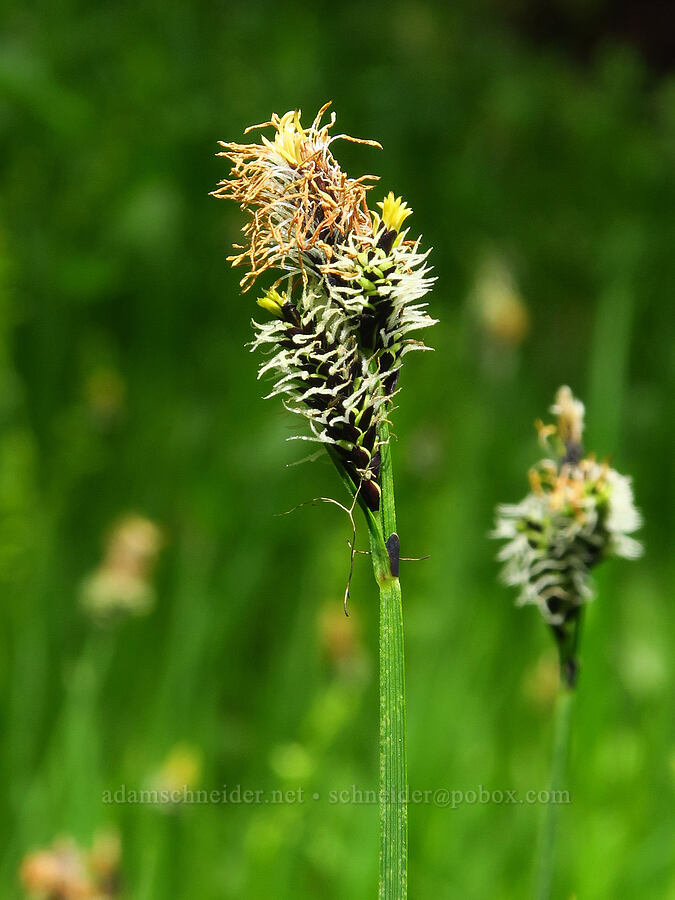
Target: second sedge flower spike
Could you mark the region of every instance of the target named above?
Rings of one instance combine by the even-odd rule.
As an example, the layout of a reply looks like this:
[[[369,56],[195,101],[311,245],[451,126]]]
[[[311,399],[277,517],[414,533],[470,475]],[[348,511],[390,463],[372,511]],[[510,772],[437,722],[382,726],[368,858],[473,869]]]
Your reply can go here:
[[[249,216],[243,230],[245,241],[229,261],[247,270],[241,281],[244,292],[271,273],[274,279],[258,299],[258,305],[274,318],[256,323],[254,346],[268,353],[258,375],[271,375],[275,382],[269,396],[281,395],[287,409],[307,419],[310,433],[297,437],[327,445],[333,459],[346,472],[370,510],[379,510],[380,423],[386,415],[396,388],[402,358],[411,350],[429,349],[409,335],[435,324],[421,301],[433,283],[419,239],[409,240],[403,226],[412,211],[392,193],[378,204],[380,212],[370,211],[367,201],[373,175],[353,179],[343,172],[330,151],[331,143],[338,138],[380,147],[376,142],[329,134],[336,118],[333,112],[327,124],[320,125],[328,104],[324,105],[309,128],[302,127],[300,111],[291,111],[252,128],[273,128],[273,137],[252,144],[223,143],[223,155],[233,163],[229,177],[221,182],[214,196],[236,200]]]
[[[630,479],[583,451],[584,406],[565,385],[559,389],[550,411],[558,417],[555,425],[537,424],[541,440],[553,455],[540,461],[529,473],[531,491],[518,505],[499,505],[493,537],[507,541],[498,558],[505,563],[502,573],[504,582],[519,589],[518,604],[535,604],[552,629],[560,650],[563,666],[573,682],[579,610],[593,597],[590,571],[599,561],[612,556],[634,559],[642,554],[642,545],[629,535],[641,525],[641,517],[635,506]]]

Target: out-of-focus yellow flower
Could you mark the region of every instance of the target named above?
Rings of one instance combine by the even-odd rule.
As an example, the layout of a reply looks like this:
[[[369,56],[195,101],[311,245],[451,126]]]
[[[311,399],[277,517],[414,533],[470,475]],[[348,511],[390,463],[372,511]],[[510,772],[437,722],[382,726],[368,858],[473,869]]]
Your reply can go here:
[[[203,762],[202,751],[198,746],[182,742],[173,746],[164,760],[158,768],[148,774],[144,790],[149,791],[153,803],[162,813],[172,813],[184,802],[188,802],[193,793],[199,786],[202,776]]]
[[[375,213],[375,218],[374,229],[376,232],[381,221],[387,230],[399,232],[404,222],[413,212],[402,199],[401,195],[396,198],[392,190],[382,201],[377,203],[382,212],[381,217]]]
[[[256,301],[258,305],[278,318],[282,316],[282,308],[289,301],[285,292],[279,292],[274,288],[270,288],[265,294]]]
[[[262,135],[262,142],[269,148],[277,152],[291,165],[299,165],[303,160],[302,148],[308,138],[300,123],[301,110],[292,110],[282,116],[277,125],[277,133],[273,142]]]
[[[178,743],[170,751],[160,768],[152,779],[152,785],[156,790],[173,792],[196,787],[200,782],[202,771],[202,754],[200,748],[188,743]]]
[[[112,568],[126,571],[140,578],[147,578],[151,573],[162,545],[162,532],[156,524],[143,516],[131,515],[122,519],[113,529],[109,537],[106,550],[105,564]]]
[[[489,336],[507,345],[519,345],[530,331],[530,317],[528,309],[518,290],[511,270],[499,255],[490,255],[479,268],[474,291],[474,302],[478,318],[482,327]]]

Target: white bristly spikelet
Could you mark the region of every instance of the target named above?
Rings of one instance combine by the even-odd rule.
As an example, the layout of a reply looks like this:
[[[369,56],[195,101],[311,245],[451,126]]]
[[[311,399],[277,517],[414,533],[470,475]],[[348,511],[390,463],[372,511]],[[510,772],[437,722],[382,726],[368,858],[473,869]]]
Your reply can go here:
[[[329,149],[334,138],[328,134],[336,115],[323,127],[320,122],[328,104],[321,109],[308,130],[300,124],[300,111],[291,111],[255,128],[274,128],[274,139],[251,144],[226,143],[222,154],[233,163],[231,172],[215,192],[215,196],[234,199],[250,216],[243,230],[246,241],[229,260],[248,269],[240,284],[247,291],[260,276],[274,270],[276,279],[257,301],[274,319],[254,324],[255,338],[251,346],[267,354],[258,376],[274,380],[269,396],[281,396],[287,409],[307,420],[309,432],[295,437],[330,445],[339,464],[357,487],[371,511],[379,509],[380,424],[390,410],[403,357],[410,351],[429,349],[410,334],[435,324],[422,300],[434,282],[419,240],[409,240],[402,225],[412,211],[391,193],[379,203],[380,213],[371,212],[366,201],[373,175],[353,179],[344,174]],[[379,147],[375,141],[356,141]]]

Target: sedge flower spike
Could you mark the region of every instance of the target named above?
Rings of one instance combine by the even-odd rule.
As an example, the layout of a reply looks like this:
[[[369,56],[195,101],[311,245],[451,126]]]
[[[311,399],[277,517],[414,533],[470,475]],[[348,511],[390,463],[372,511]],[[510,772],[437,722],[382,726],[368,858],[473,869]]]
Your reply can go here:
[[[371,561],[380,596],[379,643],[380,899],[405,900],[407,879],[407,780],[403,613],[399,575],[400,543],[397,531],[389,421],[403,359],[411,351],[428,349],[414,334],[435,324],[423,301],[433,282],[420,239],[410,239],[406,223],[413,211],[392,191],[377,204],[368,204],[375,176],[349,177],[341,168],[330,149],[337,138],[377,147],[377,142],[331,135],[335,113],[322,125],[326,104],[308,128],[302,125],[300,112],[293,110],[254,128],[273,129],[258,143],[225,143],[221,154],[232,163],[229,176],[220,183],[214,196],[234,200],[247,215],[242,241],[228,261],[245,269],[241,284],[244,293],[257,284],[258,304],[268,315],[267,321],[253,322],[255,333],[252,348],[265,354],[258,376],[272,379],[271,396],[279,396],[287,409],[307,422],[300,439],[318,442],[327,452],[354,501],[348,512],[352,526],[350,580],[356,551],[353,512],[357,501],[363,510],[369,532]],[[349,593],[349,579],[345,593],[345,612]]]
[[[435,324],[421,301],[432,285],[426,253],[402,226],[412,211],[391,192],[379,205],[380,213],[370,211],[367,200],[375,176],[348,177],[331,153],[332,142],[338,138],[378,147],[377,142],[330,134],[336,115],[321,125],[328,104],[324,105],[309,128],[302,127],[300,111],[291,111],[252,128],[274,130],[271,139],[263,135],[261,143],[221,143],[223,155],[233,166],[213,195],[236,201],[249,217],[243,229],[244,241],[228,261],[247,270],[240,282],[245,293],[261,279],[268,283],[257,302],[273,319],[254,323],[255,337],[251,347],[266,353],[258,375],[271,377],[274,385],[268,396],[280,396],[288,410],[307,420],[308,432],[295,437],[324,444],[333,459],[354,485],[361,501],[373,512],[380,510],[381,425],[390,410],[403,357],[410,351],[428,349],[410,334]]]
[[[497,557],[505,564],[501,573],[504,582],[519,589],[518,604],[535,604],[551,628],[559,648],[563,675],[571,687],[576,673],[576,646],[581,608],[594,596],[590,573],[596,563],[611,556],[635,559],[641,555],[642,545],[629,535],[641,525],[641,517],[635,506],[630,479],[584,452],[582,437],[584,422],[584,405],[564,386],[558,390],[551,412],[558,417],[555,425],[537,424],[540,438],[553,456],[542,460],[529,472],[531,491],[519,505],[499,505],[493,537],[507,542]]]

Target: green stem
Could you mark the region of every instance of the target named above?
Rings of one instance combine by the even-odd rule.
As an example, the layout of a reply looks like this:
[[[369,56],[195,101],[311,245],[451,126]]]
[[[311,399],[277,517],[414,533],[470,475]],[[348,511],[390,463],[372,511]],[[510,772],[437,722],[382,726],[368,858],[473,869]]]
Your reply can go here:
[[[380,900],[403,900],[407,895],[407,803],[405,684],[403,650],[403,630],[400,583],[398,579],[393,579],[380,586],[380,846]]]
[[[381,499],[381,514],[385,541],[391,534],[396,532],[396,518],[393,471],[391,454],[390,435],[388,422],[384,421],[379,426],[379,436],[381,444],[381,458],[380,481],[382,494]]]
[[[380,841],[379,900],[404,900],[407,896],[407,769],[404,640],[400,581],[398,577],[398,537],[396,533],[394,486],[388,423],[383,421],[378,428],[381,445],[381,462],[380,477],[381,495],[380,512],[376,516],[359,496],[357,498],[364,512],[369,529],[372,565],[380,593],[379,649],[379,688],[380,710],[379,765]],[[346,473],[337,454],[328,446],[328,450],[341,478],[352,495],[356,495],[357,487]]]
[[[380,723],[380,871],[379,894],[380,900],[404,900],[407,895],[407,771],[404,643],[401,590],[398,575],[398,546],[391,549],[396,555],[395,561],[386,556],[386,565],[382,565],[381,550],[378,559],[373,555],[374,573],[380,589],[379,665]],[[381,523],[384,542],[396,533],[396,525],[393,476],[388,426],[386,422],[380,426],[381,456]]]
[[[575,691],[561,684],[556,703],[554,741],[550,773],[548,801],[545,806],[540,837],[539,852],[534,900],[549,900],[554,876],[557,821],[557,803],[561,797],[560,791],[564,790],[569,743],[571,714]]]

